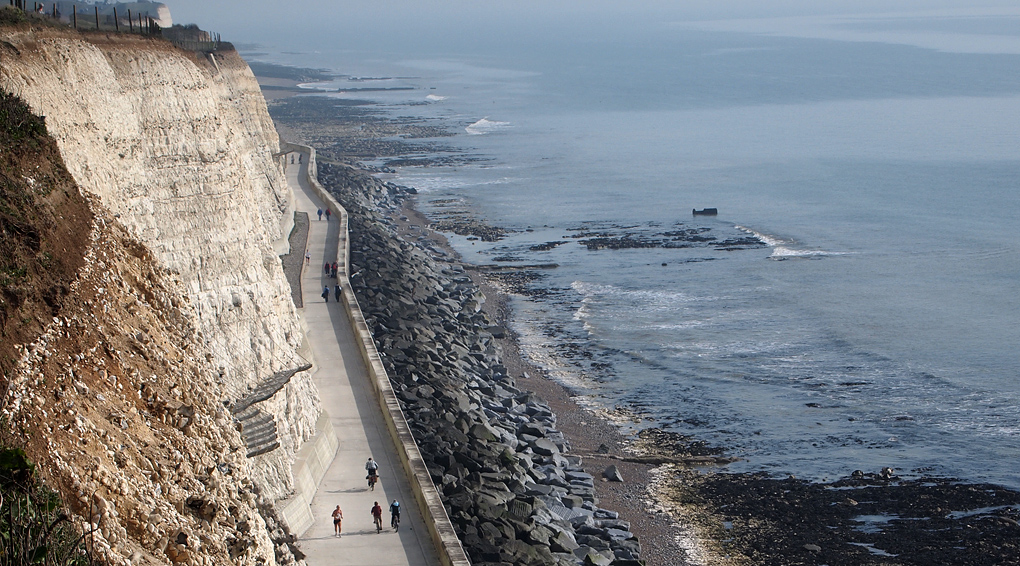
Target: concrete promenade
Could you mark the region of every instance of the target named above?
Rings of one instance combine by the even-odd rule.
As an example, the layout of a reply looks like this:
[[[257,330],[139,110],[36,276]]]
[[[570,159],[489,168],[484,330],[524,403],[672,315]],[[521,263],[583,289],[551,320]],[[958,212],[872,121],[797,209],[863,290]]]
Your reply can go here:
[[[414,500],[380,410],[369,383],[368,373],[344,307],[334,299],[336,280],[326,277],[323,268],[326,258],[335,258],[339,231],[338,217],[318,219],[316,211],[323,206],[305,180],[308,154],[286,153],[286,175],[295,197],[295,210],[309,213],[308,251],[312,257],[301,278],[304,306],[299,312],[304,321],[315,364],[313,378],[318,388],[323,408],[328,412],[339,440],[339,451],[320,484],[310,504],[316,522],[305,532],[299,535],[298,545],[310,566],[355,565],[359,566],[436,565],[440,562]],[[367,485],[364,464],[370,456],[379,462],[381,480],[371,492]],[[399,533],[389,527],[389,503],[395,499],[401,502],[402,519]],[[369,511],[376,500],[384,509],[384,530],[378,535]],[[330,513],[339,504],[343,512],[342,537],[335,537]],[[328,303],[320,296],[325,285],[330,291]],[[302,163],[296,163],[300,154]]]

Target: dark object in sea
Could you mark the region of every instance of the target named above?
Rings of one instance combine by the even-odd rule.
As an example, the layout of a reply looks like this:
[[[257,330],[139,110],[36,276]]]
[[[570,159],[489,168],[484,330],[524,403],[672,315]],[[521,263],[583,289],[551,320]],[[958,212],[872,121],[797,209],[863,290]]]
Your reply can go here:
[[[692,209],[692,214],[695,216],[703,215],[706,216],[715,216],[719,213],[717,208],[705,208],[701,210]]]

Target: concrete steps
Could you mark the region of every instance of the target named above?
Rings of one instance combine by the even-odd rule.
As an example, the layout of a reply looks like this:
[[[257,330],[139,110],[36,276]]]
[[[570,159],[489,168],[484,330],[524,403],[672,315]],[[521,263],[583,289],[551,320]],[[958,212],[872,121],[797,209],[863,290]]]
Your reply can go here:
[[[309,370],[313,365],[304,364],[298,367],[274,373],[271,377],[261,383],[247,395],[232,405],[229,409],[240,429],[241,434],[247,449],[246,456],[250,458],[267,453],[279,448],[277,424],[273,416],[262,411],[254,405],[270,398],[282,389],[296,373]]]

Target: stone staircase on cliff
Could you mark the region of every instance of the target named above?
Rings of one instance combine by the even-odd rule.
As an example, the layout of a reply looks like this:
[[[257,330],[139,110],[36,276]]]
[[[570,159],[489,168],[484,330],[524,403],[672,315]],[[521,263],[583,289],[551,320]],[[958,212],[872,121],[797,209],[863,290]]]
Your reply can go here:
[[[230,406],[229,410],[238,426],[247,449],[246,457],[251,458],[273,451],[280,446],[278,441],[277,426],[274,416],[263,411],[255,405],[270,398],[283,388],[295,374],[310,369],[312,364],[304,364],[299,367],[274,373],[271,377],[261,383],[247,395]]]

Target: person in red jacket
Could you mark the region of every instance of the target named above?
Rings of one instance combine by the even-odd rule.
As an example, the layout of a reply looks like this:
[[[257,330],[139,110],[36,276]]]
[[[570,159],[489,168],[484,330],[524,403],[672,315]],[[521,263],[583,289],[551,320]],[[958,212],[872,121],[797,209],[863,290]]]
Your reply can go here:
[[[377,533],[382,531],[382,515],[383,511],[377,500],[371,510],[371,513],[374,519],[374,522],[377,529]]]

